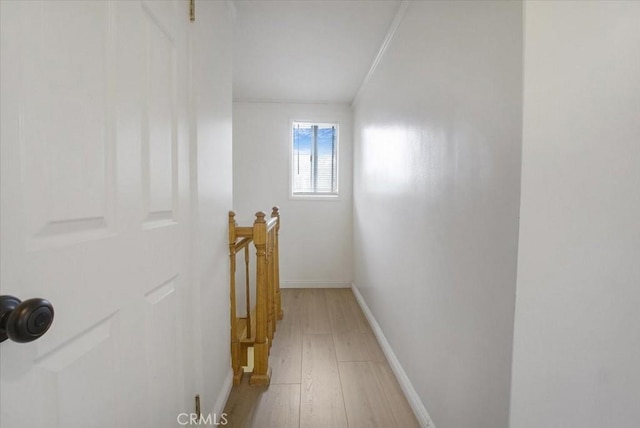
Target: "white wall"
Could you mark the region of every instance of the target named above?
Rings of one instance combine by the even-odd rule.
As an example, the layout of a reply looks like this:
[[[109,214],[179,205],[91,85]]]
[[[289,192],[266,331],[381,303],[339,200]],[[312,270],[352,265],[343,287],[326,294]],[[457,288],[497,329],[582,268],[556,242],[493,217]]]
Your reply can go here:
[[[511,427],[601,427],[636,428],[640,426],[640,2],[549,2],[527,2],[521,220],[518,266],[516,322],[514,342]]]
[[[255,103],[233,103],[233,187],[234,207],[239,225],[250,225],[253,221],[255,212],[261,210],[270,215],[272,205],[281,207],[282,225],[280,232],[280,275],[282,286],[346,286],[352,279],[352,177],[351,110],[348,106],[315,104]],[[332,122],[339,122],[339,187],[340,197],[336,200],[309,200],[291,199],[289,186],[291,145],[291,124],[292,120]]]
[[[232,205],[232,22],[230,10],[223,2],[197,2],[196,22],[191,24],[192,53],[192,103],[195,119],[192,125],[193,156],[197,156],[197,168],[192,173],[197,186],[193,191],[193,209],[195,216],[193,235],[196,266],[195,281],[198,286],[192,310],[197,314],[193,331],[198,340],[196,344],[198,360],[190,362],[198,367],[197,393],[201,395],[203,414],[222,410],[231,379],[229,345],[230,341],[229,324],[229,295],[228,230],[227,214]]]
[[[522,4],[518,2],[471,2],[412,2],[378,68],[358,99],[354,118],[354,222],[355,282],[437,427],[464,428],[506,428],[508,417],[517,247],[521,142],[522,34]]]

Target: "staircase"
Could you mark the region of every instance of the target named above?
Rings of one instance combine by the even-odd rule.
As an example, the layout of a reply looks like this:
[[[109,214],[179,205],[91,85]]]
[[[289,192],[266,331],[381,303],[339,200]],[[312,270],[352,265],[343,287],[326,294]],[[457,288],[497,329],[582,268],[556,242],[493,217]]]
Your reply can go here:
[[[231,359],[235,385],[240,383],[244,373],[243,366],[247,366],[249,347],[254,349],[254,367],[249,380],[250,385],[269,385],[271,372],[268,362],[269,354],[278,320],[283,318],[279,282],[279,266],[278,237],[280,226],[280,214],[277,206],[272,209],[271,217],[267,219],[265,212],[257,212],[252,226],[240,227],[236,223],[234,211],[229,212],[230,285],[231,321]],[[237,317],[236,283],[237,255],[244,252],[245,301],[246,317]],[[252,304],[252,293],[250,277],[251,243],[256,250],[255,281],[255,305]]]

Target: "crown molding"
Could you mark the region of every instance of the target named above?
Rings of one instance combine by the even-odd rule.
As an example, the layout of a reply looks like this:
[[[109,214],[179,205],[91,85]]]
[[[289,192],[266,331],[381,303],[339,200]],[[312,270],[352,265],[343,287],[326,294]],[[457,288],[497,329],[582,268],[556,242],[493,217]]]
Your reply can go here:
[[[324,105],[344,106],[348,107],[350,106],[350,102],[343,102],[323,100],[307,100],[271,99],[267,98],[263,99],[255,98],[234,98],[233,103],[265,104],[301,104]]]
[[[397,11],[390,25],[386,35],[370,68],[351,103],[351,107],[355,107],[357,105],[359,98],[370,80],[374,74],[385,53],[394,37],[395,34],[402,21],[411,2],[411,0],[403,0],[399,6]]]

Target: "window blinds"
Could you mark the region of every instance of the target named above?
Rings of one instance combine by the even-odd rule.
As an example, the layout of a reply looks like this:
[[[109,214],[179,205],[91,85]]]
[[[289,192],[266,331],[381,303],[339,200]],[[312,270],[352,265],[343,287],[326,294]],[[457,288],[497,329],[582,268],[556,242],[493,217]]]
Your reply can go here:
[[[337,194],[337,124],[293,123],[293,194],[303,195],[326,194],[333,195]]]

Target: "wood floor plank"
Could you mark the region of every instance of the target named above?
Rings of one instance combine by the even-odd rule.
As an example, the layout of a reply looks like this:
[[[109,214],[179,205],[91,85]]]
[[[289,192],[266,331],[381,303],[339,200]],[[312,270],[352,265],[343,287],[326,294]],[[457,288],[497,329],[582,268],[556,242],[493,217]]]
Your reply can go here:
[[[281,328],[276,331],[269,360],[272,371],[271,384],[300,383],[301,379],[302,343],[302,332],[301,328]]]
[[[292,427],[315,428],[355,428],[364,427],[405,428],[418,427],[417,422],[355,298],[350,289],[282,289],[282,300],[285,318],[279,322],[270,356],[272,378],[270,387],[256,387],[248,385],[248,375],[239,386],[234,386],[225,407],[229,427],[254,428],[275,428]],[[303,334],[308,332],[324,334]]]
[[[305,296],[304,295],[305,289],[281,289],[282,309],[283,307],[284,316],[282,320],[278,321],[277,330],[284,329],[298,330],[302,332]]]
[[[266,387],[251,387],[248,383],[248,375],[243,378],[242,384],[233,386],[230,394],[224,409],[228,423],[226,426],[229,428],[244,428],[252,426],[256,407],[260,397],[266,390]]]
[[[331,329],[329,315],[324,290],[322,289],[305,289],[303,295],[304,295],[303,302],[304,312],[302,316],[303,322],[303,334],[331,334]]]
[[[396,378],[387,362],[374,362],[372,366],[383,390],[388,403],[397,426],[404,428],[419,428],[419,424]]]
[[[357,318],[357,322],[360,332],[372,332],[371,328],[367,319],[359,305],[356,298],[351,289],[342,289],[345,293],[345,299],[350,308],[352,308],[354,314]]]
[[[340,362],[338,363],[349,428],[390,428],[396,425],[386,398],[371,362]]]
[[[256,428],[299,428],[300,394],[300,384],[289,384],[275,385],[271,384],[259,397],[251,427]]]
[[[328,335],[303,335],[303,344],[302,376],[300,413],[301,427],[308,428],[347,428],[347,423],[342,392],[332,336]]]
[[[337,360],[342,362],[349,361],[371,361],[382,362],[386,361],[384,354],[372,332],[364,333],[356,332],[338,333],[333,334]]]
[[[354,296],[350,289],[325,289],[325,294],[332,332],[334,333],[342,333],[354,331],[365,332],[370,331],[369,325]]]

